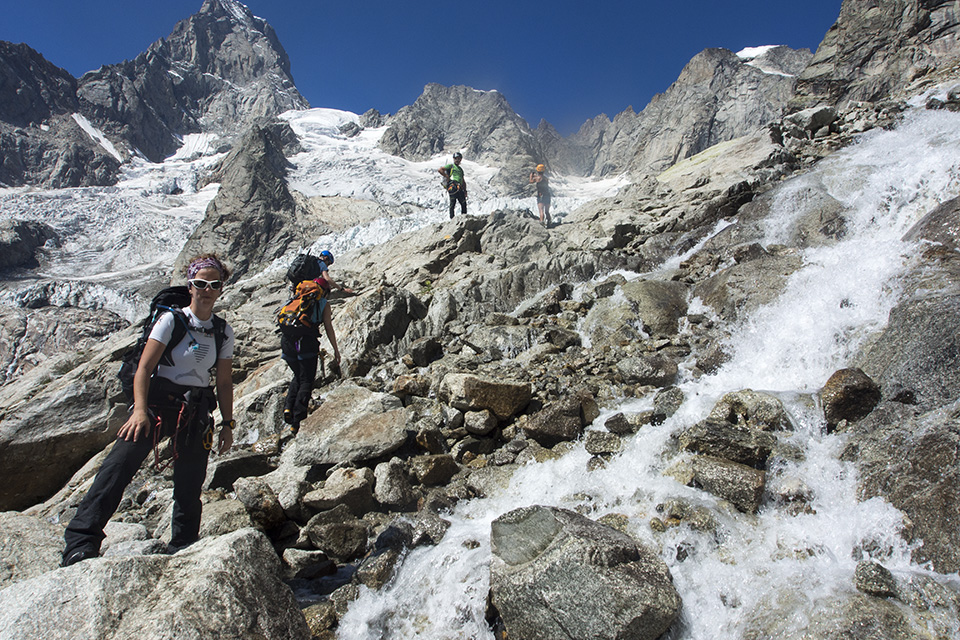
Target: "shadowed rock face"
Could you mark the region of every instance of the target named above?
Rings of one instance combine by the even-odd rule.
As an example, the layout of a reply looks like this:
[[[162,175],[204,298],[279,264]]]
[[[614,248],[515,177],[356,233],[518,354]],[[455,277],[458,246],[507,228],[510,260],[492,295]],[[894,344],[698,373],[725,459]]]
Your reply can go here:
[[[68,72],[53,65],[28,46],[0,41],[0,180],[0,184],[14,186],[33,184],[56,188],[113,184],[120,162],[94,141],[80,127],[71,115],[78,112],[77,81]]]
[[[37,52],[25,44],[15,44],[0,40],[0,121],[20,128],[42,123],[54,115],[76,112],[78,107],[76,79],[66,71],[50,63]]]

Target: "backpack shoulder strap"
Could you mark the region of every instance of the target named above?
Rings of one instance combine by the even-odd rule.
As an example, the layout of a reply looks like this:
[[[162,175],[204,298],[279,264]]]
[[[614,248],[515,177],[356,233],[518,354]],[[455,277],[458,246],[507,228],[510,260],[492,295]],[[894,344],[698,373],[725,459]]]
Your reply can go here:
[[[217,359],[219,359],[221,349],[226,337],[226,328],[227,324],[225,320],[217,315],[213,315],[213,327],[216,344],[216,351]]]
[[[173,327],[170,339],[164,350],[161,362],[166,364],[170,364],[170,354],[175,346],[181,342],[188,332],[188,321],[186,316],[180,308],[172,307],[158,306],[159,313],[156,315],[158,321],[163,312],[170,312],[174,317]]]

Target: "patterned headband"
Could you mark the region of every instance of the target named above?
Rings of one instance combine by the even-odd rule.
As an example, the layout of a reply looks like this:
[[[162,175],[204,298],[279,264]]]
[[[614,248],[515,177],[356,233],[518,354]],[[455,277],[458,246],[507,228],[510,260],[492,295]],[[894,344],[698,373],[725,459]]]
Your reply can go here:
[[[197,259],[188,266],[188,279],[193,279],[201,269],[213,267],[220,272],[222,279],[223,270],[223,266],[217,259],[210,257]]]

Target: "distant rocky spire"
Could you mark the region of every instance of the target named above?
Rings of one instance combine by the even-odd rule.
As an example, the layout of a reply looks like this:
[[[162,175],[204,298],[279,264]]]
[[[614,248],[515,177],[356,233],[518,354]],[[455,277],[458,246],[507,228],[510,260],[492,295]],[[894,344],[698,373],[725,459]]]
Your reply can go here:
[[[287,110],[308,108],[308,103],[298,91],[290,74],[290,61],[275,32],[266,21],[254,16],[247,7],[233,0],[205,0],[199,12],[178,23],[169,36],[156,42],[134,60],[103,67],[82,77],[78,93],[83,113],[111,136],[126,140],[133,149],[153,161],[161,161],[179,147],[181,135],[200,132],[213,133],[232,140],[244,125],[264,116],[272,116]]]

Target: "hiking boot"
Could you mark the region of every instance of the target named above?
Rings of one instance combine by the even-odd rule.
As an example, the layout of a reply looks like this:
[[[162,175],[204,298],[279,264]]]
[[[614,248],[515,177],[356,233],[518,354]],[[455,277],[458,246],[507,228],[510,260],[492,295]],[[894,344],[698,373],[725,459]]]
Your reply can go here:
[[[167,544],[165,551],[165,555],[173,555],[182,550],[187,548],[192,545],[195,541],[193,542],[179,543],[175,543],[171,542]]]
[[[290,424],[294,424],[294,420],[293,411],[289,409],[285,409],[283,413],[283,419],[285,423]]]
[[[88,559],[99,557],[99,553],[92,549],[87,548],[74,551],[67,556],[63,558],[60,567],[68,567]]]

